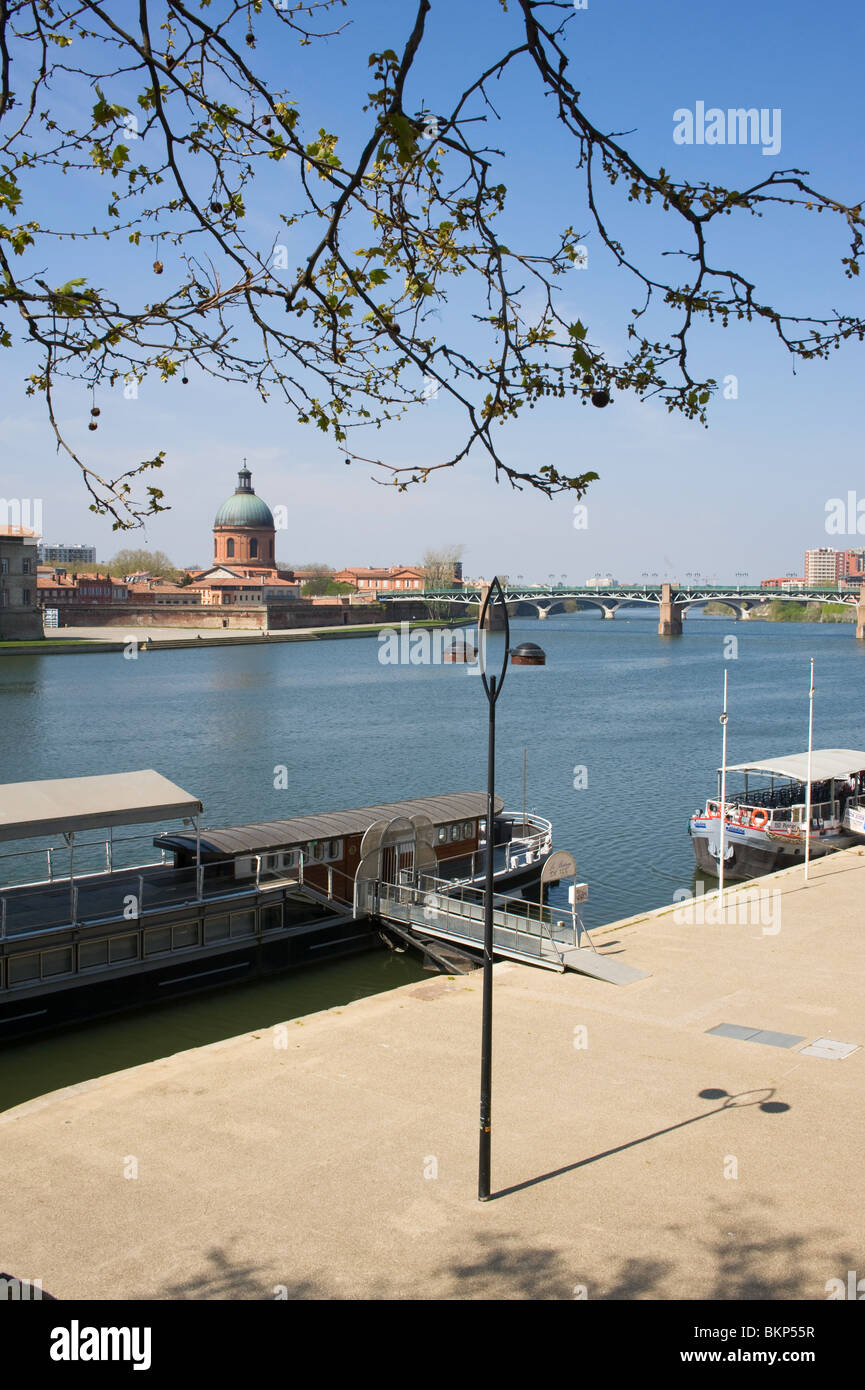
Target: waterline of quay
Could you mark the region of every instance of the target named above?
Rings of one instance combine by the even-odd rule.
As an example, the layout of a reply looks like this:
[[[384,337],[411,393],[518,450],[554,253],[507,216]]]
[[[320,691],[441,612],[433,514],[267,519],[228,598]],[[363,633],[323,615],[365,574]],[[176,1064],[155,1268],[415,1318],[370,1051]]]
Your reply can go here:
[[[865,1222],[858,1194],[865,1125],[861,1110],[865,947],[861,924],[865,852],[854,849],[814,864],[808,884],[797,867],[758,882],[778,898],[770,927],[748,912],[689,919],[681,903],[604,927],[595,935],[599,948],[651,973],[628,988],[506,963],[496,965],[492,1202],[474,1200],[480,976],[436,977],[51,1093],[0,1115],[5,1164],[17,1177],[6,1196],[5,1263],[59,1298],[709,1299],[826,1299],[829,1283],[865,1266]],[[818,1038],[856,1046],[847,1056],[814,1055]],[[739,1037],[709,1032],[723,1023],[738,1026]]]

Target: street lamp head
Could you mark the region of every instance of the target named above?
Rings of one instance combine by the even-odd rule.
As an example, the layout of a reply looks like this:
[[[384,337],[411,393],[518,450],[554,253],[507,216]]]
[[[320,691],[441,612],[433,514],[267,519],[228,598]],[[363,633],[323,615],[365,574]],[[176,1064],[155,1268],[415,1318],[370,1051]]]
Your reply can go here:
[[[510,650],[511,665],[542,666],[546,664],[546,655],[543,649],[535,643],[525,642]]]
[[[506,600],[499,580],[496,575],[491,582],[484,597],[478,616],[478,648],[482,658],[481,678],[486,695],[492,705],[497,701],[506,674],[508,653],[510,639],[509,622]],[[485,648],[484,635],[491,606],[497,599],[501,602],[503,610],[505,639],[501,670],[498,679],[494,676],[489,681],[485,668]]]

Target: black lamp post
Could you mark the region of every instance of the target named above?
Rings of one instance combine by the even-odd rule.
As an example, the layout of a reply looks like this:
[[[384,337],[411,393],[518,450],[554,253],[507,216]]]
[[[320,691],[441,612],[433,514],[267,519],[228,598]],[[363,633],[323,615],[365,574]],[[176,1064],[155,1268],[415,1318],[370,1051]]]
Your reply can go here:
[[[495,709],[506,674],[509,650],[509,624],[506,601],[497,576],[491,582],[479,614],[478,625],[478,654],[485,653],[483,633],[489,611],[496,597],[501,601],[504,613],[505,642],[500,675],[487,677],[483,655],[481,659],[481,676],[489,707],[488,740],[488,786],[486,834],[487,847],[484,904],[484,922],[480,1123],[478,1186],[478,1199],[485,1202],[490,1196],[491,1170],[491,1086],[493,947],[493,897],[495,800]]]

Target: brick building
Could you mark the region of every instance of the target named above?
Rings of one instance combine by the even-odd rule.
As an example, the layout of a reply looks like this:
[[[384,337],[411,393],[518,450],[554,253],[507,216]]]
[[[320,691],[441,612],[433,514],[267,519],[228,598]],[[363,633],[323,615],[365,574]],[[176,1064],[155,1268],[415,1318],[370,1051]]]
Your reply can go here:
[[[422,567],[415,566],[393,565],[386,568],[364,567],[347,567],[337,572],[332,576],[335,581],[352,584],[359,593],[374,593],[380,591],[405,590],[423,590],[425,586],[425,573]]]
[[[37,598],[38,533],[20,525],[0,525],[0,640],[37,639],[43,637],[42,618]]]

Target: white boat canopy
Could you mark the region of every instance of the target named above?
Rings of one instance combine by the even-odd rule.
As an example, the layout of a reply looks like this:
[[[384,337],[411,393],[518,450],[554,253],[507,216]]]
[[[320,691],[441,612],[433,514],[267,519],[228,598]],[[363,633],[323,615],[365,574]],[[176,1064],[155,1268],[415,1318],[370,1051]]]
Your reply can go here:
[[[71,832],[87,828],[149,823],[157,820],[200,816],[202,803],[153,769],[113,774],[24,782],[0,785],[0,841]]]
[[[812,749],[811,774],[812,782],[846,777],[853,773],[865,770],[865,751],[846,749]],[[808,779],[808,753],[804,752],[748,763],[727,766],[727,772],[760,773],[772,776],[781,776],[804,782]]]

